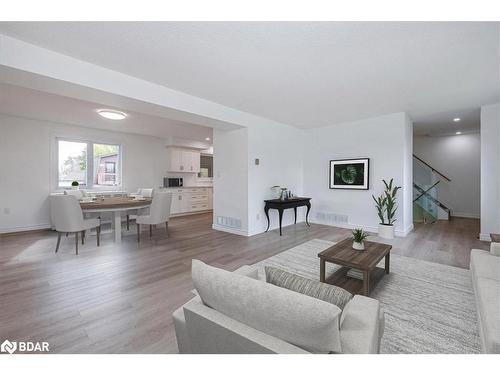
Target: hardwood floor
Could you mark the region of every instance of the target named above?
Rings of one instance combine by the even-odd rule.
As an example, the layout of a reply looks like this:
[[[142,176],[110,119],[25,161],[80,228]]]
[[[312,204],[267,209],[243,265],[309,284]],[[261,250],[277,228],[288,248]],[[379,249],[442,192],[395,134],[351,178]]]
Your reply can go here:
[[[115,245],[111,234],[104,234],[99,249],[91,237],[81,249],[78,257],[74,253],[74,238],[63,238],[58,254],[54,254],[56,239],[55,233],[47,231],[0,237],[0,339],[42,341],[49,341],[51,353],[175,353],[177,349],[171,313],[191,297],[190,265],[192,257],[232,271],[243,264],[251,264],[314,238],[337,241],[350,235],[350,230],[314,224],[309,228],[303,223],[283,228],[283,237],[274,231],[248,238],[211,230],[211,213],[172,219],[169,225],[170,238],[166,238],[165,227],[158,228],[152,240],[146,232],[141,236],[142,243],[137,244],[135,227],[123,232],[123,243]],[[417,226],[408,237],[393,240],[393,253],[467,268],[471,248],[488,249],[489,243],[477,240],[479,220],[455,218],[449,222]]]

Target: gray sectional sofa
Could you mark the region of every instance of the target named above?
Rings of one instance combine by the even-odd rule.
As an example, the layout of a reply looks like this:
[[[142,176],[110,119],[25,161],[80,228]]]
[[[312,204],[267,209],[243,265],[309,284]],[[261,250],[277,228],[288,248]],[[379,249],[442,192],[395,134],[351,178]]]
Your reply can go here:
[[[192,269],[193,281],[198,295],[174,312],[173,316],[179,352],[184,353],[298,353],[378,353],[384,326],[384,315],[379,306],[379,302],[371,298],[355,295],[341,311],[336,305],[268,283],[259,278],[257,269],[247,265],[232,273],[212,267],[194,259]]]
[[[485,353],[500,353],[500,258],[496,244],[492,244],[491,252],[482,250],[472,249],[470,256],[470,269],[476,302],[478,321],[482,350]]]

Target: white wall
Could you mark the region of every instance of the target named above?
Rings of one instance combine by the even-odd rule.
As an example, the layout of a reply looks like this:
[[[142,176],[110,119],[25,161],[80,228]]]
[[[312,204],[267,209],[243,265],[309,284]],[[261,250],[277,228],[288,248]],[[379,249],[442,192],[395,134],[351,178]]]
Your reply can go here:
[[[500,135],[500,103],[481,107],[481,231],[480,238],[483,240],[490,240],[489,233],[500,233]]]
[[[479,133],[431,137],[427,136],[415,136],[414,141],[414,153],[419,157],[452,180],[451,183],[442,178],[440,183],[436,187],[439,200],[451,209],[453,216],[479,218],[480,214],[480,165],[481,141]]]
[[[250,127],[241,130],[221,131],[214,128],[214,228],[242,235],[249,236],[264,232],[267,226],[267,221],[264,214],[264,199],[273,199],[271,187],[277,185],[288,188],[297,195],[301,195],[303,190],[302,161],[303,142],[301,142],[303,131],[287,125],[256,122]],[[232,223],[226,224],[218,221],[218,216],[238,219],[241,223],[240,227],[232,227]],[[294,223],[293,210],[287,210],[283,219],[283,226]],[[270,210],[270,216],[271,222],[270,229],[278,228],[278,216],[275,210]],[[303,221],[305,217],[303,209],[299,209],[297,221]],[[255,159],[259,159],[259,165],[255,165]]]
[[[265,199],[273,199],[274,197],[270,188],[275,185],[288,188],[294,194],[299,196],[303,194],[303,137],[304,131],[296,128],[284,125],[255,125],[248,129],[248,190],[249,194],[248,209],[249,236],[265,231],[267,223],[263,210]],[[269,210],[270,230],[278,228],[279,224],[277,210]],[[294,223],[294,217],[293,210],[285,210],[282,225],[285,226]],[[297,222],[305,221],[305,208],[299,208],[297,215]],[[254,164],[258,157],[259,165]]]
[[[50,226],[50,216],[48,198],[49,193],[56,188],[54,154],[55,136],[118,143],[122,145],[123,161],[122,171],[123,179],[123,190],[133,191],[140,187],[148,186],[155,187],[161,186],[166,172],[166,157],[165,141],[159,138],[114,132],[109,132],[69,125],[27,119],[25,118],[0,115],[0,232],[6,232],[44,228]]]
[[[351,228],[361,228],[376,232],[379,222],[371,194],[378,195],[383,191],[382,179],[394,178],[394,182],[402,188],[398,194],[398,203],[399,207],[395,229],[397,235],[404,235],[412,230],[411,205],[408,201],[411,194],[411,169],[412,135],[411,122],[405,113],[397,113],[359,121],[338,124],[327,127],[308,130],[304,134],[304,194],[313,198],[310,218],[315,222]],[[369,190],[343,190],[329,189],[329,160],[370,157]],[[318,218],[318,213],[344,215],[348,216],[348,222],[332,222]]]
[[[214,155],[213,204],[214,215],[213,222],[214,229],[226,231],[242,235],[248,235],[248,129],[244,128],[236,130],[226,131],[214,129],[213,138]],[[218,217],[223,217],[236,219],[239,223],[220,222]]]
[[[402,202],[403,212],[403,228],[406,228],[404,233],[408,233],[413,227],[413,152],[414,154],[413,147],[414,144],[413,139],[413,123],[409,116],[405,113],[404,138],[403,163],[403,183],[404,189],[402,189],[403,203]]]

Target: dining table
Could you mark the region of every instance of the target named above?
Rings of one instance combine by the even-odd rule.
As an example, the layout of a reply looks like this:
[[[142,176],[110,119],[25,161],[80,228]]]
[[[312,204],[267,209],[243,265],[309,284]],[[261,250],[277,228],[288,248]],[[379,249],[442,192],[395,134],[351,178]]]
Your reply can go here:
[[[122,214],[130,210],[138,210],[148,208],[151,204],[153,198],[147,198],[137,199],[133,197],[119,196],[113,197],[99,197],[95,198],[91,201],[80,201],[81,208],[85,216],[88,216],[93,213],[113,213],[113,219],[112,225],[113,229],[116,244],[121,242],[121,224]]]

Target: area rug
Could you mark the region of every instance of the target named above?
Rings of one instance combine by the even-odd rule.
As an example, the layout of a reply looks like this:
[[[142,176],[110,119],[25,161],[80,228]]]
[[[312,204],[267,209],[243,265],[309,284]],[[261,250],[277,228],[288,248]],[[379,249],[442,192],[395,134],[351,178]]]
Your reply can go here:
[[[381,353],[480,353],[480,348],[474,299],[469,270],[444,265],[391,254],[390,274],[385,276],[376,286],[369,296],[380,301],[381,307],[385,312],[385,331],[381,344]],[[264,274],[264,266],[269,265],[281,268],[312,279],[319,280],[319,261],[317,254],[335,243],[327,241],[315,239],[283,252],[255,264],[259,269],[260,275]],[[326,271],[327,277],[339,267],[327,262]]]

